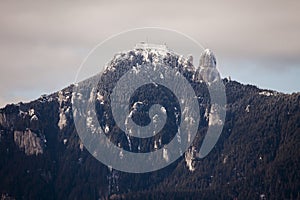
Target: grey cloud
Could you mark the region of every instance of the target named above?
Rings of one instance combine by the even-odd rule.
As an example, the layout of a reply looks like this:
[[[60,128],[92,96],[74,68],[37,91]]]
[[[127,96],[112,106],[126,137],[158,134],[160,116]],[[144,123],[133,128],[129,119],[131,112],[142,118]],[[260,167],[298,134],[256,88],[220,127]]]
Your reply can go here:
[[[94,46],[111,35],[127,29],[146,26],[158,26],[177,30],[193,37],[204,46],[213,49],[221,62],[223,59],[242,60],[264,63],[262,67],[272,70],[276,68],[273,63],[277,63],[279,69],[282,64],[287,63],[284,69],[299,67],[300,47],[300,42],[298,38],[300,34],[300,18],[299,14],[300,6],[300,1],[263,1],[255,0],[250,3],[245,1],[183,1],[179,2],[171,1],[160,1],[103,1],[87,3],[83,1],[78,2],[68,1],[62,2],[10,1],[0,3],[0,70],[1,96],[5,96],[0,105],[14,100],[12,92],[22,88],[26,90],[39,92],[44,90],[49,91],[54,91],[64,86],[75,77],[76,70],[89,50]],[[234,67],[229,67],[229,70],[234,70]],[[15,81],[9,81],[14,77]]]

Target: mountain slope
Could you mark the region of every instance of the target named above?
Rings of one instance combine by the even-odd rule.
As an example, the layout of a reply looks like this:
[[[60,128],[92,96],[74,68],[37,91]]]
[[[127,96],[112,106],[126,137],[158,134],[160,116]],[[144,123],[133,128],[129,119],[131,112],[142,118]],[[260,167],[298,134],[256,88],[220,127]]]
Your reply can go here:
[[[225,124],[220,139],[208,156],[202,159],[196,159],[189,151],[175,162],[166,168],[154,172],[142,174],[133,174],[122,172],[109,168],[95,159],[85,148],[79,138],[73,122],[72,93],[76,85],[72,85],[58,92],[27,103],[11,104],[0,110],[0,190],[3,198],[12,197],[18,199],[87,199],[106,198],[167,199],[178,198],[231,199],[235,198],[242,199],[300,199],[300,160],[300,93],[284,94],[273,91],[263,90],[251,85],[243,85],[237,82],[224,79],[227,99],[226,116]],[[105,101],[116,82],[126,71],[145,63],[157,63],[162,62],[168,66],[176,68],[183,74],[190,83],[204,106],[200,108],[201,119],[198,134],[193,144],[199,150],[208,126],[208,122],[206,110],[209,106],[208,92],[205,83],[199,80],[214,81],[220,81],[213,68],[193,68],[192,59],[186,59],[166,49],[158,51],[151,49],[138,48],[128,52],[117,54],[107,67],[103,77],[103,82],[98,84],[96,90],[102,94],[96,97],[97,103],[98,118],[101,122],[106,112],[109,113],[109,104]],[[107,124],[112,143],[120,141],[124,149],[130,149],[125,135],[122,135],[110,118],[101,124],[104,130]],[[163,142],[167,143],[172,136],[171,131],[166,131],[162,133]],[[144,143],[145,151],[155,148],[152,140]],[[132,140],[132,151],[139,151],[137,142]],[[150,93],[155,91],[150,87],[143,89]],[[147,119],[143,116],[136,116],[142,122]],[[203,62],[215,65],[214,60]],[[174,124],[170,124],[166,130],[171,130]],[[91,88],[82,92],[89,94]],[[140,95],[145,95],[142,89]],[[91,79],[85,82],[90,84]]]

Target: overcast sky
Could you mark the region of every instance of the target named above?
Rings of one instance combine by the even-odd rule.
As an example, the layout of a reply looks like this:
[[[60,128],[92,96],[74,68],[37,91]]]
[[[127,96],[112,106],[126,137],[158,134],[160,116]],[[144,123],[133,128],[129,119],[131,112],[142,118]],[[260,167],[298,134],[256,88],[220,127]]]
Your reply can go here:
[[[95,2],[71,1],[62,3],[58,1],[46,3],[41,1],[24,1],[20,2],[8,1],[0,3],[0,108],[8,103],[33,100],[42,94],[54,92],[74,82],[77,71],[81,63],[91,49],[100,42],[112,35],[132,28],[153,26],[177,30],[194,38],[205,47],[213,50],[217,57],[219,70],[223,77],[231,75],[232,79],[241,82],[288,93],[300,91],[299,77],[300,73],[300,22],[300,1],[276,1],[263,1],[257,0],[247,1],[179,1],[138,1],[101,1]]]

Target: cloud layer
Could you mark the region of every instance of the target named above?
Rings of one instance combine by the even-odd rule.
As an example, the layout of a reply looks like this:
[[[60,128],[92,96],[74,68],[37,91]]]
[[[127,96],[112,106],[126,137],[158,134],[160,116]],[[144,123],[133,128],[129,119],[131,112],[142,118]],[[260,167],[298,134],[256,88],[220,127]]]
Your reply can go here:
[[[173,29],[187,34],[194,38],[204,46],[212,49],[218,57],[220,71],[224,75],[230,75],[237,80],[275,89],[286,92],[300,91],[296,78],[293,74],[300,72],[300,42],[298,38],[300,31],[299,1],[261,1],[255,0],[250,3],[243,1],[183,1],[179,3],[174,1],[158,1],[104,1],[87,3],[83,2],[29,2],[16,2],[12,1],[0,3],[0,66],[1,70],[0,77],[0,106],[10,102],[24,101],[38,97],[41,93],[47,93],[58,90],[73,82],[79,65],[90,50],[97,44],[111,35],[132,28],[148,26],[153,26]],[[284,86],[275,81],[282,77]]]

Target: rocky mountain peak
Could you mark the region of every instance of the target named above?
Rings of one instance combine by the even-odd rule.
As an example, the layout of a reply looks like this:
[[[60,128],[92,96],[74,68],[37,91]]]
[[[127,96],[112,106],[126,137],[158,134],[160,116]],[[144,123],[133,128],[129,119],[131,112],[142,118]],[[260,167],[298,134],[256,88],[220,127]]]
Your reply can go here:
[[[193,60],[192,56],[186,57],[177,53],[171,49],[165,44],[156,44],[146,43],[142,42],[135,45],[133,49],[117,53],[113,58],[107,65],[104,73],[119,71],[122,69],[137,68],[144,64],[149,64],[153,66],[155,71],[157,66],[162,64],[176,69],[183,73],[190,73],[191,76],[196,70],[193,64]]]
[[[214,54],[211,50],[207,49],[206,48],[200,56],[199,66],[196,69],[195,76],[194,76],[196,81],[200,81],[201,82],[203,81],[207,83],[211,83],[213,82],[220,81],[221,79],[220,75],[216,67],[216,58]]]
[[[12,104],[0,109],[0,199],[16,198],[22,199],[177,199],[299,199],[299,153],[300,129],[299,125],[300,113],[300,93],[284,94],[268,90],[262,90],[254,86],[242,84],[224,79],[227,101],[223,132],[218,142],[205,159],[197,159],[197,153],[202,145],[208,126],[217,126],[219,121],[217,117],[211,117],[217,108],[209,104],[208,84],[221,80],[216,67],[216,58],[212,51],[207,49],[200,55],[200,65],[194,67],[192,57],[185,57],[175,53],[164,45],[139,44],[131,50],[117,54],[108,65],[101,81],[96,88],[89,88],[98,75],[85,81],[87,87],[77,90],[78,84],[70,86],[50,95],[43,95],[37,100],[26,103]],[[131,68],[138,73],[143,64],[151,64],[155,70],[161,64],[175,68],[189,80],[199,101],[200,113],[199,129],[192,146],[178,160],[167,167],[158,171],[142,174],[135,174],[118,171],[97,161],[88,151],[79,137],[74,124],[74,116],[88,116],[81,122],[94,133],[96,129],[90,117],[90,112],[83,112],[73,107],[72,101],[75,95],[79,100],[96,99],[97,119],[110,141],[127,151],[138,153],[156,151],[173,139],[180,141],[178,137],[174,137],[173,130],[177,132],[176,115],[170,116],[170,120],[161,134],[148,140],[142,140],[127,137],[114,122],[110,114],[109,93],[122,75]],[[136,94],[147,97],[151,94],[171,108],[177,110],[176,102],[171,102],[158,92],[152,93],[156,87],[155,85],[139,90]],[[151,104],[143,99],[132,97],[132,107],[135,112]],[[166,148],[162,153],[163,159],[169,159]],[[144,119],[142,114],[135,113],[138,121]]]
[[[216,68],[216,58],[213,52],[209,49],[205,49],[203,53],[201,54],[200,58],[199,67],[204,68]]]

